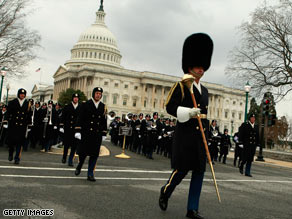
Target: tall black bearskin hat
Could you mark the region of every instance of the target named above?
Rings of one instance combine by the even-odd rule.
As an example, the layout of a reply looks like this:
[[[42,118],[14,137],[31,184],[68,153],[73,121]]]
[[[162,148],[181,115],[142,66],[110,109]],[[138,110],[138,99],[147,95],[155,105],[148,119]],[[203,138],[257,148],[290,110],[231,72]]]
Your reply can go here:
[[[195,33],[186,38],[186,39],[183,46],[182,57],[182,68],[184,72],[185,73],[189,73],[189,68],[198,67],[203,67],[204,71],[207,71],[209,68],[211,63],[211,59],[213,51],[213,42],[211,38],[208,35],[204,33]]]
[[[26,93],[27,93],[25,89],[21,88],[18,90],[17,96],[19,99],[20,94],[25,94],[26,97]]]
[[[100,87],[95,87],[92,92],[92,96],[94,99],[95,92],[99,92],[103,93],[103,89]]]
[[[155,116],[158,116],[158,112],[154,112],[153,114],[153,118]]]
[[[54,101],[50,100],[48,101],[48,105],[51,104],[53,104],[53,102]]]
[[[79,94],[77,93],[73,93],[72,96],[72,101],[73,99],[74,98],[76,97],[79,98]]]

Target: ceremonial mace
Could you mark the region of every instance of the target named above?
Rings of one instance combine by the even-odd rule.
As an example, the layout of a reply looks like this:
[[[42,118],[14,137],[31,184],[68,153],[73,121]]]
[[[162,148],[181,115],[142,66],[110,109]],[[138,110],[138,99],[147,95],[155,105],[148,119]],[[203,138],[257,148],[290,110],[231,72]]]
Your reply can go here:
[[[221,203],[221,200],[217,184],[213,167],[207,143],[200,116],[199,114],[197,117],[200,129],[204,144],[206,152],[206,153],[211,170],[214,183],[219,203]],[[185,74],[182,79],[182,83],[186,85],[188,87],[191,94],[192,99],[194,107],[197,108],[197,105],[195,97],[193,92],[193,88],[192,85],[195,79],[191,74]]]

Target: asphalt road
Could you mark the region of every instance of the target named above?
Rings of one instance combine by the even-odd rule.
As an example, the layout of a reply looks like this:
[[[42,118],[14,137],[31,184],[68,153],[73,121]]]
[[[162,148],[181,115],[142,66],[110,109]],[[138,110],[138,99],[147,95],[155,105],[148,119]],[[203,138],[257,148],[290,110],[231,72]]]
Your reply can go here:
[[[8,154],[7,149],[0,148],[0,218],[52,218],[57,219],[68,218],[72,219],[91,218],[95,219],[104,218],[114,219],[119,218],[143,218],[160,219],[185,218],[189,180],[189,176],[178,186],[169,201],[169,205],[166,212],[161,211],[158,205],[160,187],[165,184],[171,172],[169,159],[154,154],[154,160],[149,160],[142,156],[126,151],[131,157],[130,159],[119,159],[114,156],[121,153],[121,149],[112,145],[108,142],[103,143],[111,152],[110,156],[100,157],[95,171],[96,182],[90,182],[86,180],[86,174],[87,162],[84,166],[80,176],[76,177],[73,168],[61,163],[61,155],[42,153],[38,150],[23,152],[20,165],[16,165],[7,160]],[[258,164],[254,163],[252,167],[252,173],[254,177],[250,178],[240,174],[238,168],[232,167],[232,162],[229,158],[226,165],[217,162],[214,167],[222,202],[218,202],[208,164],[204,180],[200,203],[200,212],[207,219],[255,218],[262,219],[292,219],[292,169],[279,167],[274,165]],[[4,216],[5,209],[24,209],[27,216],[27,209],[54,209],[54,216],[44,217],[23,216],[18,217]]]

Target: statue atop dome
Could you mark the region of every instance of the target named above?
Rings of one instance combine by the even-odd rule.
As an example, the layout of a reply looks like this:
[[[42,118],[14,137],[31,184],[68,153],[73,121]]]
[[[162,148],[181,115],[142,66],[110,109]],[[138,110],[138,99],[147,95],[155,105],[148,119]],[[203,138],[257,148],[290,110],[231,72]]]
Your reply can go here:
[[[100,7],[98,11],[104,11],[103,8],[103,0],[101,0],[101,2]]]

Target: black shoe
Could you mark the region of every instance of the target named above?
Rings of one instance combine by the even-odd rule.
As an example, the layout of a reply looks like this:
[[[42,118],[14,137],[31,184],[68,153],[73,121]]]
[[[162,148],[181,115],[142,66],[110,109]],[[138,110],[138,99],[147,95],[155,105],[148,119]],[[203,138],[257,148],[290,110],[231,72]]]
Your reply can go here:
[[[225,160],[223,163],[224,164],[226,164]]]
[[[81,169],[76,168],[75,173],[76,176],[80,175],[81,171]]]
[[[9,156],[8,159],[10,161],[14,160],[13,159],[13,156]]]
[[[204,217],[200,215],[198,211],[196,211],[188,210],[186,216],[187,218],[198,219],[204,219]]]
[[[242,175],[243,173],[243,166],[239,166],[239,171]]]
[[[21,162],[19,160],[15,160],[14,164],[19,164]]]
[[[247,174],[246,172],[245,176],[252,177],[252,175],[251,174]]]
[[[95,182],[97,180],[93,177],[95,176],[88,176],[87,179],[89,181]]]
[[[163,191],[164,187],[162,187],[161,190],[159,200],[159,208],[160,206],[161,210],[166,211],[168,204],[168,198],[164,193]]]
[[[64,157],[62,160],[62,163],[66,163],[66,159]]]
[[[74,167],[73,163],[68,163],[68,166],[73,167]]]

